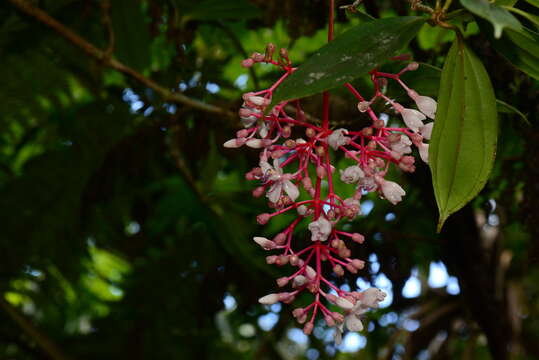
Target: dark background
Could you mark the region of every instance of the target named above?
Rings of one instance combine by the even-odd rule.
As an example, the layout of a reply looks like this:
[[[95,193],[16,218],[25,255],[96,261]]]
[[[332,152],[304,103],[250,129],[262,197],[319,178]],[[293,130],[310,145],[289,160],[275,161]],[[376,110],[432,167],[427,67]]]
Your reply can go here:
[[[269,66],[242,69],[238,63],[254,50],[262,52],[267,41],[288,49],[292,60],[298,65],[326,41],[327,2],[312,0],[277,1],[93,0],[48,0],[28,2],[9,0],[0,5],[0,359],[539,359],[539,263],[538,228],[539,171],[537,117],[538,84],[499,57],[473,23],[467,29],[467,41],[487,67],[498,98],[518,108],[532,124],[513,114],[500,114],[499,149],[490,182],[474,201],[449,219],[441,234],[435,234],[437,214],[428,167],[420,164],[415,174],[394,174],[408,194],[396,208],[372,195],[364,203],[365,215],[352,223],[353,230],[365,234],[366,242],[352,251],[370,265],[358,276],[349,276],[342,284],[353,289],[379,285],[391,294],[382,308],[367,315],[368,331],[347,336],[340,348],[333,346],[331,331],[318,326],[307,341],[291,318],[291,305],[260,307],[256,299],[274,290],[274,279],[288,270],[265,266],[264,254],[250,239],[257,234],[273,235],[279,228],[279,219],[263,229],[255,223],[256,214],[267,211],[264,200],[250,198],[255,185],[244,180],[243,174],[257,163],[256,151],[223,149],[221,143],[233,137],[240,124],[236,114],[243,92],[269,86],[278,74]],[[453,36],[449,31],[425,25],[407,51],[417,61],[441,67]],[[342,90],[334,90],[332,98],[332,124],[362,128],[353,98]],[[422,64],[419,70],[404,79],[421,94],[436,97],[440,72]],[[366,0],[362,10],[375,17],[412,14],[406,1]],[[337,12],[337,33],[364,20],[364,15]],[[308,112],[319,118],[320,96],[305,101]],[[32,4],[45,12],[20,12],[21,4]],[[390,84],[389,94],[404,102],[403,93]],[[355,85],[368,93],[368,81],[359,78]],[[388,70],[399,70],[404,64],[388,64]],[[65,38],[72,31],[83,38]]]

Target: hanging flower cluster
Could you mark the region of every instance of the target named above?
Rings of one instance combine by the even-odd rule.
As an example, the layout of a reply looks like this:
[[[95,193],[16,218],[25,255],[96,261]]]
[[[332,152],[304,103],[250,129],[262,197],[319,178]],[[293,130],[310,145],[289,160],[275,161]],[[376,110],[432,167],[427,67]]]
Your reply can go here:
[[[274,217],[291,212],[296,214],[295,219],[272,239],[257,236],[253,240],[265,250],[275,252],[266,258],[267,263],[279,266],[289,265],[295,269],[290,276],[278,278],[277,285],[282,288],[290,286],[292,290],[269,294],[259,299],[260,303],[269,305],[278,302],[291,303],[302,291],[313,294],[313,302],[304,308],[296,308],[292,313],[308,335],[312,332],[317,315],[321,315],[329,327],[335,327],[335,341],[340,344],[344,327],[351,331],[359,331],[364,328],[359,317],[370,308],[376,308],[387,294],[373,287],[362,292],[340,290],[328,276],[343,276],[346,271],[355,274],[364,267],[364,261],[353,258],[349,246],[350,242],[364,243],[364,235],[338,230],[340,221],[351,221],[361,213],[360,201],[366,193],[376,192],[395,206],[406,193],[400,185],[385,178],[391,163],[408,173],[415,170],[412,145],[416,146],[422,160],[428,162],[428,145],[433,123],[426,120],[435,118],[436,103],[433,99],[420,95],[406,86],[400,77],[404,72],[417,70],[419,64],[412,62],[397,74],[382,73],[375,69],[370,72],[375,94],[368,101],[350,84],[344,84],[358,100],[358,112],[369,114],[371,125],[361,129],[329,128],[329,114],[324,114],[323,124],[319,126],[307,121],[299,101],[283,102],[268,110],[273,92],[294,71],[286,51],[281,49],[277,60],[274,59],[275,46],[269,43],[264,54],[256,53],[242,62],[242,66],[250,67],[257,63],[271,63],[285,72],[269,89],[243,94],[244,103],[238,114],[245,129],[238,131],[235,138],[224,143],[226,148],[236,148],[244,145],[260,150],[260,163],[246,174],[246,178],[260,184],[252,191],[255,197],[265,196],[272,211],[257,216],[257,224],[264,225]],[[418,110],[406,108],[385,95],[383,90],[388,79],[396,81],[416,103]],[[381,99],[402,117],[405,127],[386,127],[386,123],[372,110],[371,105]],[[311,240],[306,247],[301,248],[299,242],[294,240],[294,231],[301,221],[307,222]],[[353,197],[343,198],[333,190],[335,178],[356,188]],[[337,152],[343,152],[351,165],[338,171],[333,165]],[[333,275],[324,273],[330,267]]]

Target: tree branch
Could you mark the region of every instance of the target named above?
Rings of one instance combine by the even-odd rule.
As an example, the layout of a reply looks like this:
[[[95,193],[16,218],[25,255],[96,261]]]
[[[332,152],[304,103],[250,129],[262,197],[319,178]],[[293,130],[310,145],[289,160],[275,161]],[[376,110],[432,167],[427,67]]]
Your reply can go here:
[[[14,307],[6,301],[0,295],[0,306],[19,327],[25,332],[54,360],[69,360],[70,358],[66,355],[48,337],[38,329],[24,316]]]
[[[164,101],[178,103],[199,110],[206,112],[223,115],[228,117],[235,118],[235,113],[223,108],[194,99],[177,92],[174,92],[160,85],[151,79],[146,77],[138,72],[117,60],[110,57],[106,52],[99,49],[53,18],[44,11],[32,5],[26,0],[7,0],[10,2],[23,13],[37,20],[55,31],[61,36],[83,51],[83,52],[101,62],[103,65],[122,73],[136,80],[145,86],[153,90],[162,97]]]

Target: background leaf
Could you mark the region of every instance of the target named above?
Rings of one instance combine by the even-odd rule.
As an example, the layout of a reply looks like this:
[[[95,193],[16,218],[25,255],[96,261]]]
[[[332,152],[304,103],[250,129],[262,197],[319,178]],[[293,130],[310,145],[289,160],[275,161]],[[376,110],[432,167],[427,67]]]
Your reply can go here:
[[[511,14],[506,10],[499,6],[486,0],[461,0],[462,5],[471,12],[491,22],[494,27],[494,34],[495,38],[500,38],[504,28],[510,28],[516,30],[520,30],[521,26],[520,22]]]
[[[487,73],[479,59],[458,39],[450,50],[443,69],[440,86],[439,103],[430,147],[429,160],[432,172],[435,195],[440,215],[438,231],[450,215],[460,209],[476,196],[486,183],[494,162],[497,138],[497,125],[496,102],[493,89]]]
[[[427,19],[419,17],[397,17],[372,21],[359,25],[344,33],[320,49],[279,86],[273,97],[273,103],[276,104],[285,100],[300,98],[319,93],[351,81],[361,76],[386,61],[398,50],[404,47],[417,33]]]

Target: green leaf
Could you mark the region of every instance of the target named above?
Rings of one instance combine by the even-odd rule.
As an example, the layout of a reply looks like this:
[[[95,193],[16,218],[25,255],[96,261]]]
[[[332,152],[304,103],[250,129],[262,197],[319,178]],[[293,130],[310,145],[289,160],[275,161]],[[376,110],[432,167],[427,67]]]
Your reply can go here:
[[[537,16],[524,11],[517,8],[512,7],[508,6],[504,6],[504,8],[515,13],[520,15],[536,25],[537,26],[539,26],[539,17]]]
[[[494,38],[500,38],[504,28],[509,28],[515,30],[520,30],[522,26],[518,20],[515,17],[502,7],[490,2],[487,0],[461,0],[461,4],[469,11],[491,22],[494,27]]]
[[[476,196],[486,183],[494,162],[497,138],[497,116],[495,95],[487,73],[481,62],[461,41],[456,40],[451,48],[445,62],[441,78],[438,108],[430,146],[429,161],[433,178],[434,191],[440,214],[438,232],[449,216],[460,209]]]
[[[145,20],[145,16],[139,2],[133,2],[129,0],[114,0],[111,6],[111,13],[115,44],[114,55],[121,61],[139,71],[142,71],[149,67],[151,58],[150,53],[150,44],[149,29]]]
[[[528,3],[538,8],[539,8],[539,0],[526,0]],[[506,4],[509,5],[515,5],[513,4]]]
[[[520,31],[507,30],[502,38],[498,40],[490,38],[492,47],[504,58],[526,74],[534,78],[539,80],[539,34],[527,28],[524,28]],[[485,25],[481,22],[479,22],[480,27],[483,29]]]
[[[215,20],[238,19],[247,19],[260,17],[261,13],[260,9],[245,0],[224,1],[220,0],[207,0],[199,3],[186,14],[187,17],[194,20]]]
[[[526,115],[524,114],[516,108],[509,104],[505,102],[498,99],[496,99],[497,109],[498,113],[516,114],[520,116],[528,125],[531,125]]]
[[[279,86],[273,96],[273,104],[277,104],[285,100],[296,99],[315,94],[334,88],[361,76],[386,61],[398,50],[404,47],[417,33],[427,19],[420,17],[397,17],[371,21],[361,24],[344,33],[331,42],[322,47]]]

